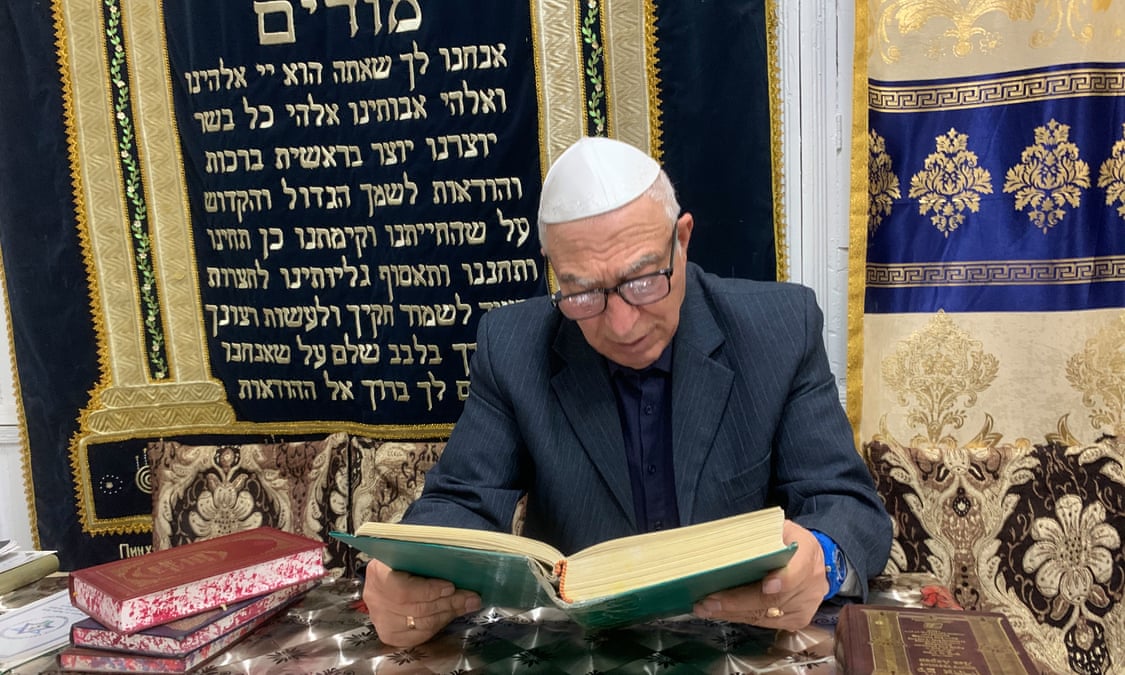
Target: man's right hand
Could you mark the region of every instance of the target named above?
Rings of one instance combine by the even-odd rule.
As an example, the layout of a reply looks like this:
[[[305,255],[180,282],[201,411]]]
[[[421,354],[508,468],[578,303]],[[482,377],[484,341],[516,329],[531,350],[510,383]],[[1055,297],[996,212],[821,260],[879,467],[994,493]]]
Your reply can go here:
[[[477,593],[456,589],[450,581],[416,576],[393,570],[377,560],[371,560],[366,569],[363,597],[378,637],[386,644],[398,647],[411,647],[426,642],[456,617],[480,609],[481,601]]]

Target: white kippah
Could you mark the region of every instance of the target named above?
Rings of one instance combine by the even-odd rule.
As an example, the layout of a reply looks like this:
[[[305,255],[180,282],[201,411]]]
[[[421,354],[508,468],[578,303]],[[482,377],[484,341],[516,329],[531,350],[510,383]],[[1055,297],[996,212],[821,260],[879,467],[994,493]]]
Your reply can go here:
[[[538,216],[541,223],[553,224],[591,217],[609,212],[625,205],[642,195],[655,181],[661,168],[654,159],[632,145],[605,137],[582,137],[558,157],[549,170],[543,183]]]

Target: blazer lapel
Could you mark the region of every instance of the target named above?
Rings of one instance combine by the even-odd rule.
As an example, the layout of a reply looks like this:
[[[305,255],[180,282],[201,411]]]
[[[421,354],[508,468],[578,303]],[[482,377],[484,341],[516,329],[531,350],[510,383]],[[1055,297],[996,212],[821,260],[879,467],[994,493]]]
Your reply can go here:
[[[553,349],[564,360],[551,379],[551,387],[579,443],[608,486],[631,525],[635,528],[636,522],[621,425],[617,410],[617,405],[604,358],[589,346],[577,325],[570,321],[563,321],[557,334]],[[583,486],[574,486],[577,495],[583,490]],[[566,448],[560,447],[562,453]]]
[[[677,500],[681,524],[691,524],[701,474],[727,406],[733,382],[733,372],[715,356],[725,340],[701,292],[694,269],[689,268],[688,289],[673,347],[672,402],[673,418],[673,459],[676,478]]]

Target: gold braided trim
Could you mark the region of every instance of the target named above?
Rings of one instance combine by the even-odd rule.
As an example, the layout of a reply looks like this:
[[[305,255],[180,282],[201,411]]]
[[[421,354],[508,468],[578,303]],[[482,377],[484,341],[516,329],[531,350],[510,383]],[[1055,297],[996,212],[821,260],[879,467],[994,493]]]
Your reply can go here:
[[[1125,281],[1125,256],[1045,260],[938,262],[887,264],[867,263],[865,280],[868,287],[891,288],[942,286],[1015,285],[1067,285]]]
[[[775,254],[775,273],[777,281],[787,281],[789,277],[789,268],[787,238],[787,224],[784,203],[785,183],[784,178],[785,168],[782,132],[780,49],[780,22],[776,0],[767,0],[765,10],[765,24],[767,44],[767,72],[769,104],[771,165],[771,190],[773,205],[774,244]]]
[[[1118,67],[1107,68],[1083,67],[1066,70],[1001,77],[979,81],[924,86],[872,84],[866,99],[871,109],[878,112],[895,113],[967,109],[1005,104],[1094,96],[1119,96],[1125,88],[1125,69]]]
[[[585,126],[584,122],[585,100],[582,80],[580,40],[577,4],[564,0],[531,0],[532,36],[535,53],[534,59],[540,127],[540,160],[541,174],[545,175],[548,167],[569,145],[584,135]]]
[[[662,164],[663,146],[663,132],[660,113],[663,104],[662,100],[661,85],[658,73],[658,58],[656,42],[656,12],[653,0],[644,0],[644,30],[646,89],[648,101],[648,118],[649,150],[652,157]]]
[[[851,133],[851,172],[849,210],[849,251],[847,317],[846,411],[853,428],[854,442],[858,451],[861,446],[859,434],[862,411],[864,356],[864,337],[863,333],[869,202],[868,164],[869,160],[867,92],[868,80],[868,12],[869,8],[867,0],[855,2],[855,35],[853,61],[853,115]]]

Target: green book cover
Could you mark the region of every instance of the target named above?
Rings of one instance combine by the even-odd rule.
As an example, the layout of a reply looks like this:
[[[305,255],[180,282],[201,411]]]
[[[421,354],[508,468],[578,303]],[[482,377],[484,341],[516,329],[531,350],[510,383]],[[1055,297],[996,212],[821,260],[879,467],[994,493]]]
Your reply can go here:
[[[438,544],[404,541],[332,532],[332,536],[395,569],[420,576],[445,579],[451,582],[458,588],[477,592],[486,606],[525,608],[552,604],[545,589],[537,580],[531,566],[543,567],[538,562],[522,555]]]
[[[484,605],[517,608],[555,606],[567,613],[575,621],[586,628],[597,629],[616,627],[690,612],[695,602],[713,592],[761,580],[769,571],[785,566],[796,550],[796,543],[747,560],[655,584],[575,603],[564,602],[557,594],[557,580],[547,566],[528,556],[449,545],[396,540],[331,532],[332,536],[397,570],[421,576],[446,579],[459,588],[474,591],[480,595]]]

